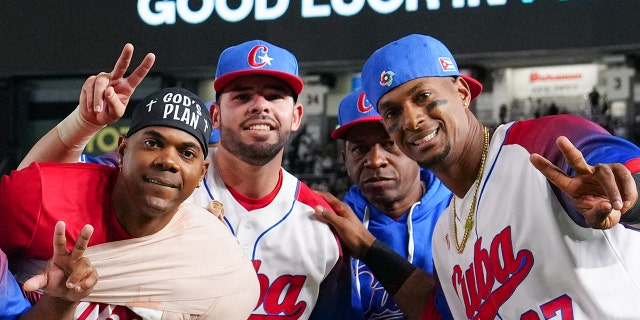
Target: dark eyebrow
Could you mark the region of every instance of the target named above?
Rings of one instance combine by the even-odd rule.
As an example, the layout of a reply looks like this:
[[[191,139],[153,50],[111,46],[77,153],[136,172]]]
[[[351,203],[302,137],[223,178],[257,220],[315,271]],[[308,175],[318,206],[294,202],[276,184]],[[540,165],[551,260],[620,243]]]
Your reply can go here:
[[[237,85],[235,86],[228,86],[222,91],[225,92],[238,92],[251,90],[253,88],[250,86],[241,86]]]
[[[407,91],[406,95],[409,96],[413,94],[423,86],[423,84],[422,83],[418,83],[415,85]]]
[[[167,139],[162,134],[155,130],[151,129],[143,131],[144,136],[145,135],[150,136],[159,140],[166,141]],[[201,151],[202,151],[199,143],[195,143],[191,141],[184,141],[179,145],[182,147],[192,148],[196,148]],[[170,129],[177,130],[181,130],[179,129],[172,128]]]
[[[412,95],[422,87],[424,85],[421,83],[417,83],[417,84],[410,88],[406,91],[405,96],[410,96]],[[378,109],[383,108],[390,108],[396,105],[392,102],[384,102],[378,106]]]
[[[279,84],[272,84],[265,86],[268,89],[270,89],[282,91],[289,93],[293,90],[287,85],[278,83]]]

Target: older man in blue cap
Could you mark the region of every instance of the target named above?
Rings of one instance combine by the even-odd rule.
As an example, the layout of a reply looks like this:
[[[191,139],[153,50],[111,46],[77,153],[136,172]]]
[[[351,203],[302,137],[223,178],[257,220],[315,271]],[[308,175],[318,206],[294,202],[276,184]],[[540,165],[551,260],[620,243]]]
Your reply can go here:
[[[362,90],[356,90],[345,97],[339,105],[338,114],[339,125],[332,133],[332,138],[343,141],[343,156],[347,172],[354,185],[349,190],[344,200],[353,210],[366,229],[379,240],[391,248],[413,265],[433,274],[433,263],[431,251],[431,240],[436,221],[451,199],[451,192],[429,171],[420,168],[416,162],[405,156],[391,139],[381,122],[381,116],[369,102]],[[379,266],[379,261],[353,258],[352,262],[354,289],[352,299],[354,309],[365,319],[376,319],[382,315],[389,319],[404,319],[414,313],[422,313],[424,307],[418,306],[417,310],[403,310],[395,303],[393,298],[399,288],[390,285],[385,291],[384,274],[382,281],[377,278],[375,268]],[[435,303],[443,318],[451,318],[443,294],[434,297],[428,290],[414,291],[415,296],[424,295],[424,303]],[[398,268],[397,273],[404,271]]]

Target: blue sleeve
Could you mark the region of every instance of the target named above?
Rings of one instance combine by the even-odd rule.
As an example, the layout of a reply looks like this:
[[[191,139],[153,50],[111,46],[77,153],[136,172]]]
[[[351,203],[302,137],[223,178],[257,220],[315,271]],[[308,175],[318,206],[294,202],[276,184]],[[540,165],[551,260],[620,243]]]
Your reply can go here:
[[[0,268],[1,272],[0,277],[0,320],[4,320],[15,319],[30,308],[30,304],[23,295],[20,287],[8,268],[5,252],[0,251]]]
[[[86,163],[92,163],[106,165],[113,167],[117,167],[119,159],[117,152],[112,152],[106,153],[102,155],[94,156],[86,154],[82,154],[80,157],[79,162]]]
[[[443,291],[441,286],[437,284],[436,288],[435,299],[435,305],[443,320],[453,320],[453,317],[451,313]]]
[[[544,117],[532,120],[516,122],[509,130],[505,138],[504,144],[519,144],[531,153],[539,153],[568,174],[573,176],[574,172],[566,161],[556,144],[556,140],[560,135],[568,138],[576,148],[582,152],[588,164],[593,165],[601,163],[609,164],[614,163],[621,163],[626,165],[632,173],[640,171],[640,148],[626,139],[612,135],[595,123],[587,119],[573,115],[561,115]]]

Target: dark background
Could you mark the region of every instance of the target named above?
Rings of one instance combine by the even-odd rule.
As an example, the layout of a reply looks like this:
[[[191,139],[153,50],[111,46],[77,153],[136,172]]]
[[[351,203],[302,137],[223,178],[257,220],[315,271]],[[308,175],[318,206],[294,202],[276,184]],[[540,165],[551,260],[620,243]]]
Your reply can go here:
[[[450,0],[442,1],[438,10],[427,10],[425,0],[417,0],[419,6],[416,12],[407,12],[404,5],[389,15],[375,12],[366,4],[361,12],[348,18],[333,13],[327,18],[301,18],[301,1],[291,1],[285,14],[276,20],[256,21],[252,13],[241,21],[233,23],[222,20],[215,10],[207,20],[197,25],[188,24],[177,15],[175,24],[155,26],[146,25],[138,15],[136,1],[3,1],[0,6],[0,77],[89,74],[103,69],[116,57],[126,42],[132,42],[136,48],[135,62],[146,52],[154,52],[158,56],[153,72],[208,77],[213,75],[217,57],[223,48],[248,40],[260,38],[285,47],[297,55],[303,73],[350,68],[357,71],[370,53],[387,42],[411,33],[422,33],[432,35],[446,43],[462,65],[468,64],[491,68],[518,64],[521,59],[532,60],[550,57],[554,59],[576,60],[587,54],[618,53],[636,54],[640,51],[639,18],[640,0],[534,0],[529,3],[507,0],[505,5],[489,6],[485,0],[478,7],[453,9]],[[189,1],[190,8],[197,10],[202,6],[202,1]],[[227,0],[229,7],[236,7],[246,0]],[[315,5],[330,4],[330,0],[313,0]],[[269,0],[272,7],[277,0]],[[156,1],[151,1],[151,9]]]

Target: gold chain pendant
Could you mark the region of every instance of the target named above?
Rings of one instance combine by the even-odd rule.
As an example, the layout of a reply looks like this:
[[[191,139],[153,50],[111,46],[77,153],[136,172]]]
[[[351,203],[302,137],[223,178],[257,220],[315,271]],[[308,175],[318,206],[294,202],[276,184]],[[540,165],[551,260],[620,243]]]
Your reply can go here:
[[[485,126],[484,131],[484,144],[479,173],[475,182],[475,190],[474,195],[470,209],[464,225],[464,233],[461,242],[458,243],[457,229],[456,196],[453,197],[453,223],[454,243],[457,253],[463,253],[469,235],[474,225],[474,218],[479,188],[483,173],[489,146],[489,131]]]

